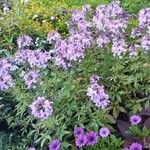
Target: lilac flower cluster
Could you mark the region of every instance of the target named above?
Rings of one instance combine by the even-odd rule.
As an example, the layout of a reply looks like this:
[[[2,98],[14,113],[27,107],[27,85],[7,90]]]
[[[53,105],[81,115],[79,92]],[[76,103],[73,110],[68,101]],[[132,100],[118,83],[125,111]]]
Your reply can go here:
[[[60,148],[60,144],[59,140],[52,140],[49,144],[49,150],[59,150]]]
[[[145,9],[141,9],[139,12],[139,25],[143,27],[147,27],[150,26],[150,8],[143,8]]]
[[[37,79],[39,76],[40,75],[36,72],[34,71],[30,71],[28,72],[24,75],[24,79],[25,83],[27,89],[34,88],[35,88],[35,84],[37,83]]]
[[[48,35],[47,40],[49,43],[50,44],[51,44],[56,41],[58,41],[61,37],[59,33],[54,31],[55,32],[49,32]]]
[[[105,127],[102,127],[99,131],[99,136],[98,135],[96,132],[92,131],[87,132],[85,135],[84,130],[84,129],[80,127],[75,127],[74,130],[75,142],[76,146],[80,148],[80,147],[89,146],[91,145],[92,146],[98,143],[99,138],[100,135],[102,138],[107,137],[110,133],[109,129]]]
[[[109,33],[108,32],[112,34],[120,32],[120,30],[124,31],[122,30],[127,27],[128,22],[127,19],[128,19],[125,14],[122,8],[120,7],[119,2],[120,1],[113,1],[113,2],[108,5],[109,6],[103,5],[101,5],[97,6],[96,11],[96,13],[94,17],[93,18],[93,23],[95,24],[96,28],[103,32]]]
[[[72,66],[72,62],[77,61],[84,57],[84,53],[85,51],[84,47],[87,46],[88,42],[88,38],[84,38],[84,34],[83,36],[80,34],[76,34],[73,36],[68,37],[68,39],[58,41],[57,43],[56,41],[55,48],[55,52],[54,57],[56,65],[57,65],[65,69],[66,69]]]
[[[18,48],[21,49],[22,49],[29,46],[33,44],[32,39],[32,38],[27,35],[21,35],[23,36],[19,36],[17,40]]]
[[[13,81],[12,77],[10,73],[12,66],[12,60],[7,58],[3,58],[5,59],[1,59],[0,62],[0,91],[4,91],[8,89],[13,86]]]
[[[44,52],[39,49],[37,50],[31,50],[25,49],[27,50],[21,50],[16,53],[15,60],[17,64],[23,64],[27,62],[30,66],[31,68],[34,67],[42,68],[46,68],[47,66],[48,61],[51,59],[51,53],[49,52],[44,51]]]
[[[140,45],[144,50],[149,51],[150,51],[150,29],[149,31],[150,25],[150,8],[143,8],[145,9],[141,9],[139,12],[139,17],[138,19],[139,23],[139,27],[133,28],[132,32],[131,33],[131,37],[133,38],[137,38],[137,42],[138,40],[140,41]]]
[[[31,110],[31,114],[35,117],[42,119],[46,119],[50,116],[52,115],[53,109],[51,105],[53,103],[51,102],[50,101],[45,99],[45,97],[38,97],[32,102],[33,103],[29,106]]]
[[[109,97],[105,92],[104,87],[103,85],[100,86],[97,82],[99,77],[96,78],[94,82],[95,75],[94,77],[93,75],[90,79],[90,81],[92,81],[89,86],[87,91],[87,95],[89,96],[91,101],[98,107],[104,109],[107,107],[110,102]]]

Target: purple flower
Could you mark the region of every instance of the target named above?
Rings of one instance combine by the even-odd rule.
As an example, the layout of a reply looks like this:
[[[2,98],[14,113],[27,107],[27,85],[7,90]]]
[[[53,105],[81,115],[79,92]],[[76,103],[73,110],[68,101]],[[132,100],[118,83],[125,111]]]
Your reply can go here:
[[[23,36],[19,36],[17,40],[18,47],[19,49],[22,48],[26,48],[24,47],[32,45],[32,38],[27,35],[21,35]]]
[[[81,147],[85,146],[86,144],[86,136],[84,135],[81,135],[77,136],[75,141],[76,145],[76,146]]]
[[[74,10],[72,14],[72,20],[73,22],[77,22],[85,18],[84,13],[83,12]]]
[[[90,11],[91,6],[88,4],[86,4],[82,6],[82,12],[86,13]]]
[[[5,91],[9,89],[9,88],[13,86],[13,80],[11,76],[8,72],[9,71],[3,70],[0,69],[0,91]]]
[[[87,141],[87,145],[93,145],[97,143],[98,141],[98,137],[97,133],[93,132],[95,131],[91,131],[87,133],[86,136]]]
[[[59,150],[60,148],[60,142],[57,140],[52,140],[49,144],[49,150]]]
[[[36,150],[36,148],[35,147],[32,147],[28,148],[28,150]]]
[[[129,148],[122,148],[124,149],[120,149],[123,150],[129,150]]]
[[[102,137],[107,137],[110,133],[109,129],[105,127],[102,127],[99,131],[99,135]]]
[[[134,115],[130,117],[130,120],[131,124],[136,125],[140,123],[141,121],[141,117],[137,115]]]
[[[145,49],[146,51],[150,51],[150,30],[149,33],[145,34],[141,39],[141,47]]]
[[[126,48],[127,47],[123,38],[118,37],[114,39],[113,38],[112,52],[114,56],[119,56],[119,57],[127,51]]]
[[[130,150],[142,150],[142,145],[139,143],[132,143],[130,146]]]
[[[61,37],[59,33],[55,31],[53,32],[49,32],[48,35],[47,40],[51,45],[51,43],[57,41],[58,39],[59,41]]]
[[[35,51],[29,50],[22,50],[18,51],[15,57],[15,59],[16,63],[20,65],[21,64],[28,63],[32,69],[33,66],[34,67],[42,68],[46,68],[49,60],[51,59],[51,55],[50,57],[51,52],[48,52],[44,51],[43,53],[43,51],[39,49],[37,50],[33,50]]]
[[[102,47],[106,44],[110,43],[110,38],[105,35],[102,35],[98,37],[97,40],[97,45],[100,47]]]
[[[77,137],[80,135],[83,135],[84,133],[84,129],[80,127],[75,127],[74,130],[74,136]]]
[[[137,56],[138,55],[138,51],[137,51],[140,47],[140,46],[136,44],[129,47],[129,53],[130,57]]]
[[[145,9],[141,9],[139,12],[139,25],[145,27],[146,27],[150,26],[150,8],[143,8]]]
[[[133,28],[131,34],[132,39],[133,38],[138,37],[142,35],[142,32],[143,28],[141,27],[135,27],[137,28]]]
[[[35,117],[42,119],[46,119],[50,116],[52,115],[53,109],[51,105],[53,103],[51,102],[48,100],[47,100],[43,97],[38,97],[33,101],[35,102],[31,102],[33,103],[29,106],[31,110],[31,114]]]
[[[89,96],[91,101],[98,107],[104,109],[107,107],[110,102],[109,100],[109,96],[105,93],[104,87],[102,84],[101,86],[97,83],[91,83],[89,87],[88,88],[87,92],[87,96]]]
[[[92,75],[90,78],[90,82],[91,84],[96,83],[99,81],[100,77],[96,75]]]
[[[40,75],[36,72],[34,71],[30,71],[28,72],[24,75],[24,79],[25,83],[27,89],[34,88],[35,88],[35,84],[37,83],[37,79],[39,76]]]

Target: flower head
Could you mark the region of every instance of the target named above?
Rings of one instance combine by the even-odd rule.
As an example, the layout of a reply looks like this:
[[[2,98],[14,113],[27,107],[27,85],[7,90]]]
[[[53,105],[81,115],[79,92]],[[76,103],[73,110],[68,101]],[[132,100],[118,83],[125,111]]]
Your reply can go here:
[[[93,145],[97,143],[98,141],[98,137],[97,133],[93,132],[95,131],[91,131],[87,133],[86,136],[87,141],[87,145]]]
[[[60,148],[60,142],[57,140],[52,140],[49,144],[49,150],[59,150]]]
[[[49,32],[48,35],[47,40],[51,45],[51,43],[57,41],[58,39],[59,41],[61,37],[59,33],[55,31],[53,32]]]
[[[141,144],[136,142],[137,143],[132,143],[130,146],[130,150],[142,150],[142,145]]]
[[[110,133],[109,129],[106,127],[102,127],[99,131],[99,135],[102,137],[107,137]]]
[[[92,75],[90,78],[90,83],[92,84],[93,83],[97,83],[99,81],[100,77],[96,75]]]
[[[130,120],[131,124],[136,125],[140,123],[141,121],[141,117],[137,115],[134,115],[130,117]]]
[[[77,136],[85,134],[84,133],[84,129],[80,127],[75,127],[74,130],[74,136],[77,137]]]
[[[95,83],[91,83],[89,87],[88,86],[87,94],[90,98],[91,101],[98,107],[104,109],[107,107],[110,102],[109,100],[109,96],[105,93],[104,86],[102,85],[100,86],[97,82]]]
[[[81,135],[77,136],[75,141],[76,145],[76,146],[81,147],[85,146],[86,144],[86,136],[84,135]]]
[[[21,35],[23,36],[19,36],[17,40],[18,47],[19,49],[24,48],[27,46],[33,45],[32,44],[32,38],[27,35]]]
[[[141,9],[139,12],[139,24],[140,26],[144,26],[145,27],[150,26],[150,8],[143,8],[145,9]]]
[[[34,88],[35,88],[35,85],[37,81],[37,79],[39,76],[37,72],[33,71],[31,71],[27,72],[24,76],[25,86],[26,84],[27,89]]]
[[[48,100],[47,100],[43,97],[37,97],[34,102],[31,102],[33,103],[29,106],[31,110],[31,114],[36,117],[42,119],[46,119],[50,116],[52,115],[53,109],[51,105],[53,103],[51,102]]]

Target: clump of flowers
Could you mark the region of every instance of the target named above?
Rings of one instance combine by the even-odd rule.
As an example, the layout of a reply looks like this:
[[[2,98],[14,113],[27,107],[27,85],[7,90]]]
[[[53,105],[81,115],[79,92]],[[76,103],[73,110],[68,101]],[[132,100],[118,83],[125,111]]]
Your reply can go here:
[[[89,96],[91,101],[98,107],[104,109],[107,107],[110,102],[109,97],[105,92],[104,87],[103,85],[100,86],[97,82],[98,79],[95,79],[95,83],[93,79],[89,79],[92,81],[89,86],[87,91],[87,95]]]
[[[27,35],[21,35],[23,36],[19,36],[17,40],[18,48],[21,49],[27,47],[28,47],[33,44],[32,39],[32,38]]]
[[[47,40],[49,43],[50,44],[51,44],[56,41],[59,40],[60,40],[61,37],[59,33],[55,31],[53,32],[49,32],[48,35]]]
[[[150,8],[143,8],[145,9],[141,9],[139,12],[139,25],[143,27],[147,27],[150,26]]]
[[[10,59],[4,58],[6,59],[1,59],[0,62],[0,91],[4,91],[8,89],[13,86],[13,81],[12,77],[10,73],[12,66],[12,61]]]
[[[8,89],[13,86],[13,80],[10,74],[5,70],[0,70],[0,91],[4,91]]]
[[[27,72],[24,76],[24,81],[27,89],[35,88],[36,82],[37,84],[37,78],[38,80],[39,74],[37,72],[33,71],[31,71]]]
[[[44,52],[41,50],[40,49],[36,50],[29,50],[25,49],[27,50],[22,50],[18,51],[15,57],[15,60],[17,64],[21,64],[28,63],[32,69],[34,67],[42,68],[46,68],[49,60],[51,59],[51,52],[48,52],[44,51]]]
[[[102,127],[99,131],[99,135],[102,137],[107,137],[110,133],[109,129],[106,127]]]
[[[33,103],[29,106],[31,110],[31,114],[35,117],[41,119],[46,119],[50,116],[52,115],[53,110],[52,106],[52,102],[49,102],[51,101],[45,99],[45,97],[38,97],[32,102]]]
[[[130,117],[130,120],[131,124],[136,125],[140,123],[141,121],[141,117],[137,115],[134,115]]]
[[[60,144],[59,140],[52,140],[49,144],[48,148],[49,146],[49,150],[59,150],[60,148]]]

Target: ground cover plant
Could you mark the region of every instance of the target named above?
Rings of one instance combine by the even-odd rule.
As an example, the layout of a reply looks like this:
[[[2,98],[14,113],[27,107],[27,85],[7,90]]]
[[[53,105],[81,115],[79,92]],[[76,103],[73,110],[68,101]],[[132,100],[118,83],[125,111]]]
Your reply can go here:
[[[20,25],[25,23],[20,22],[18,27],[13,24],[10,28],[10,33],[1,31],[2,39],[4,38],[0,55],[0,112],[1,116],[0,125],[0,149],[5,150],[47,150],[73,150],[78,149],[91,150],[135,150],[150,149],[150,52],[150,10],[147,0],[139,7],[135,6],[134,13],[131,13],[131,7],[127,10],[128,3],[122,3],[118,1],[106,1],[102,4],[95,1],[88,1],[92,5],[82,3],[70,2],[66,1],[58,2],[63,4],[62,9],[52,7],[53,12],[50,14],[44,10],[54,1],[37,1],[15,3],[22,6],[22,11],[28,13],[24,15],[28,24],[25,28]],[[48,21],[49,16],[48,28],[39,22],[44,20]],[[41,6],[38,14],[34,13],[35,6]],[[12,36],[12,40],[7,43],[5,41],[9,35]],[[37,22],[40,29],[33,28],[32,25]],[[11,20],[8,16],[13,14],[8,12],[3,16]],[[14,32],[13,36],[9,34]]]

